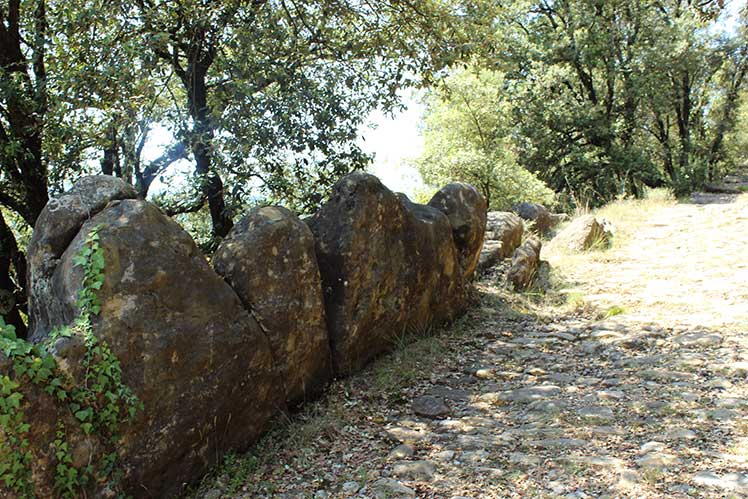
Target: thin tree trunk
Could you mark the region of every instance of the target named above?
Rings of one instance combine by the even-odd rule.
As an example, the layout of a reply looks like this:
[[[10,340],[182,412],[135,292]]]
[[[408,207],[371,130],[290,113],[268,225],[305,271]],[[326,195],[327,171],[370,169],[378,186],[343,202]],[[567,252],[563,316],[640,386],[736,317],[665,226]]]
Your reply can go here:
[[[207,93],[206,76],[210,61],[199,60],[190,62],[185,83],[188,91],[188,102],[190,114],[194,122],[191,140],[191,147],[196,163],[196,170],[201,182],[201,190],[209,205],[214,238],[221,238],[226,236],[234,225],[225,205],[222,180],[212,169],[212,151],[213,133],[207,101]]]

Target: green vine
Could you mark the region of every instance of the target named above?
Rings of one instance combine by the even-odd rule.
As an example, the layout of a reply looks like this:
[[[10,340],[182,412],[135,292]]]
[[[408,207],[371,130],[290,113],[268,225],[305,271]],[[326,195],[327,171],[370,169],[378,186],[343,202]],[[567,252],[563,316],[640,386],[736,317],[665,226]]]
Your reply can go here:
[[[35,497],[30,466],[33,455],[27,438],[30,428],[23,411],[23,395],[19,388],[30,383],[40,386],[60,404],[65,404],[85,435],[96,435],[109,451],[96,464],[88,463],[79,468],[75,466],[71,456],[67,430],[63,421],[58,421],[56,436],[51,445],[54,450],[56,462],[54,489],[59,497],[73,497],[93,479],[100,481],[116,481],[117,458],[116,445],[120,438],[120,424],[131,421],[143,407],[142,403],[123,382],[121,365],[107,343],[98,339],[93,333],[92,318],[100,313],[101,305],[97,293],[104,284],[105,255],[99,243],[99,225],[90,231],[80,251],[74,258],[74,265],[83,268],[84,276],[76,304],[79,312],[74,324],[53,330],[45,341],[36,345],[16,337],[15,330],[0,317],[0,350],[12,363],[12,376],[0,374],[0,482],[21,497]],[[57,339],[80,336],[86,349],[82,363],[83,379],[73,380],[59,370],[51,349]]]

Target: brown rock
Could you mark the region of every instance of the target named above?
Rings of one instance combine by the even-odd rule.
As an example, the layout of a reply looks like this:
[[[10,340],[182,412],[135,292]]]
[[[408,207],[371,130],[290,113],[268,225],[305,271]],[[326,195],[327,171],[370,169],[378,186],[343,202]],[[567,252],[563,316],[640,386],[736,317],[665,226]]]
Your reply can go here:
[[[439,190],[430,201],[428,205],[436,208],[446,214],[452,227],[455,244],[458,250],[464,279],[470,281],[476,271],[485,234],[487,205],[484,197],[473,186],[463,183],[452,183]]]
[[[359,369],[377,355],[392,348],[397,338],[408,331],[425,332],[431,325],[454,317],[464,308],[465,291],[457,248],[453,243],[454,226],[444,214],[433,207],[413,204],[403,196],[399,197],[383,186],[376,177],[357,171],[345,177],[335,185],[331,198],[320,211],[307,221],[314,235],[325,297],[325,304],[335,369],[338,374],[348,374]]]
[[[262,207],[250,211],[232,230],[216,251],[212,261],[213,267],[235,290],[246,307],[260,324],[270,341],[274,357],[284,379],[288,403],[294,405],[317,394],[331,377],[331,361],[320,276],[314,249],[314,240],[310,229],[289,210],[279,207]]]
[[[37,339],[50,331],[50,318],[59,315],[61,305],[50,288],[50,281],[60,258],[84,222],[100,212],[111,200],[136,199],[137,194],[134,188],[120,179],[112,176],[99,175],[82,178],[66,193],[48,202],[38,218],[28,248],[29,316],[29,337]]]
[[[487,215],[486,234],[480,256],[478,267],[478,271],[482,272],[493,266],[499,261],[511,256],[516,248],[521,244],[524,231],[524,225],[521,219],[515,214],[507,212],[489,212]]]
[[[146,491],[155,498],[176,495],[184,484],[195,480],[220,458],[224,451],[245,448],[255,441],[270,419],[283,405],[283,394],[273,364],[268,342],[235,293],[210,267],[188,234],[150,203],[137,200],[125,200],[112,203],[86,223],[63,254],[52,278],[51,288],[61,304],[57,314],[48,316],[52,326],[70,323],[77,313],[75,304],[82,280],[81,269],[72,264],[90,230],[97,225],[106,263],[104,284],[98,293],[101,303],[101,313],[93,318],[94,334],[109,345],[122,366],[123,380],[143,402],[145,409],[133,423],[122,429],[122,438],[118,448],[124,473],[124,486],[127,493],[140,496]],[[59,352],[70,352],[74,356],[78,349],[55,345]]]
[[[316,253],[322,279],[327,320],[335,371],[339,374],[348,374],[358,370],[377,355],[391,348],[395,337],[406,329],[407,321],[407,279],[402,271],[408,258],[405,235],[408,222],[404,206],[396,196],[382,185],[376,177],[358,172],[343,177],[335,186],[330,200],[313,216],[306,221],[314,235]]]
[[[75,465],[79,464],[85,459],[90,459],[94,462],[103,457],[104,448],[99,440],[93,436],[86,436],[66,404],[59,404],[53,395],[48,394],[44,389],[45,385],[40,385],[16,379],[11,367],[13,363],[0,352],[0,376],[8,376],[21,384],[15,392],[22,395],[19,412],[23,413],[23,422],[29,424],[29,431],[22,436],[29,444],[28,449],[32,456],[27,465],[30,471],[28,476],[35,497],[59,497],[54,488],[56,467],[58,463],[54,444],[59,424],[64,426],[70,455]],[[12,498],[28,497],[23,494],[16,494],[13,490],[6,488],[6,484],[0,481],[0,497],[11,499]],[[4,438],[5,428],[0,427],[0,438]],[[92,491],[90,486],[87,491]]]
[[[574,220],[552,240],[554,245],[560,245],[565,248],[574,251],[583,251],[595,247],[606,247],[610,244],[613,233],[612,225],[604,219],[599,219],[592,215],[584,215]]]
[[[532,223],[532,231],[539,235],[546,235],[561,221],[566,217],[563,215],[557,215],[552,213],[544,206],[540,204],[523,202],[524,203],[518,203],[512,206],[512,210],[525,220]]]
[[[452,237],[452,227],[446,215],[431,206],[413,203],[403,194],[398,195],[406,210],[406,224],[405,240],[408,256],[403,269],[408,284],[406,301],[409,306],[407,328],[410,332],[425,333],[432,327],[454,318],[464,310],[466,295],[466,283],[460,271],[460,258]]]
[[[508,272],[508,280],[517,291],[527,289],[531,287],[537,275],[540,264],[540,260],[541,242],[537,239],[528,239],[513,254],[511,266]]]

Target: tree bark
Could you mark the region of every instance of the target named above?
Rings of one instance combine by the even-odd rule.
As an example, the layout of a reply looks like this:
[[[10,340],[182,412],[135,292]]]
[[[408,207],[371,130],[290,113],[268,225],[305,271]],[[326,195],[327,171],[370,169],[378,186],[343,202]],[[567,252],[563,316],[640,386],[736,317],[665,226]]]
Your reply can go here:
[[[119,151],[116,126],[113,124],[107,128],[107,135],[103,158],[101,162],[101,170],[103,175],[114,175],[115,171],[119,171]]]
[[[4,204],[22,216],[26,222],[33,226],[38,216],[48,201],[47,174],[42,154],[42,142],[45,116],[47,109],[46,70],[44,62],[46,30],[45,5],[44,0],[36,0],[34,14],[33,50],[29,60],[22,49],[20,27],[20,0],[10,0],[6,12],[0,12],[0,64],[8,82],[15,81],[4,93],[9,129],[0,128],[0,162],[14,192],[8,196],[14,202],[8,203],[9,199],[4,200]],[[22,146],[17,149],[8,146],[11,141],[16,141]],[[32,69],[35,77],[29,76]]]
[[[26,262],[25,255],[19,251],[15,237],[5,221],[2,212],[0,212],[0,316],[4,317],[5,322],[15,327],[17,337],[27,338],[27,327],[22,318],[21,311],[26,312],[26,295],[25,288]]]
[[[206,76],[213,58],[211,54],[197,54],[195,58],[190,58],[183,82],[187,90],[189,111],[194,123],[191,135],[191,147],[196,163],[196,172],[200,179],[202,192],[207,199],[211,218],[214,238],[222,238],[226,236],[234,225],[225,205],[222,180],[212,169],[212,144],[214,135],[212,125],[210,121],[210,111],[207,101],[207,91]]]
[[[690,163],[691,145],[691,122],[692,106],[691,95],[692,85],[689,73],[685,72],[681,78],[677,95],[679,95],[679,101],[676,106],[676,111],[678,128],[680,143],[680,148],[678,164],[680,172],[686,172]]]

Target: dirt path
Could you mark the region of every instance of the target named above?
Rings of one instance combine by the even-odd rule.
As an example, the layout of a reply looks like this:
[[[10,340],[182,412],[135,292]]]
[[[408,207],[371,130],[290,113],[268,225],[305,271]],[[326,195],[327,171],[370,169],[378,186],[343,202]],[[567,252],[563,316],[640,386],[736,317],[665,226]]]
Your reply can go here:
[[[570,275],[582,282],[588,299],[604,307],[619,305],[626,309],[630,318],[653,320],[663,324],[687,324],[691,326],[728,327],[748,324],[748,198],[702,194],[695,197],[701,203],[679,203],[660,210],[644,223],[636,226],[635,232],[624,248],[596,261],[585,259]]]
[[[268,437],[250,455],[228,458],[226,466],[203,484],[197,497],[306,498],[438,498],[442,499],[539,498],[708,498],[748,496],[748,202],[746,198],[730,204],[682,204],[657,208],[630,233],[624,247],[581,258],[566,269],[577,290],[605,311],[615,306],[624,313],[600,321],[578,312],[556,317],[510,311],[505,292],[487,280],[479,285],[479,304],[449,331],[401,348],[355,377],[335,384],[327,396]]]

